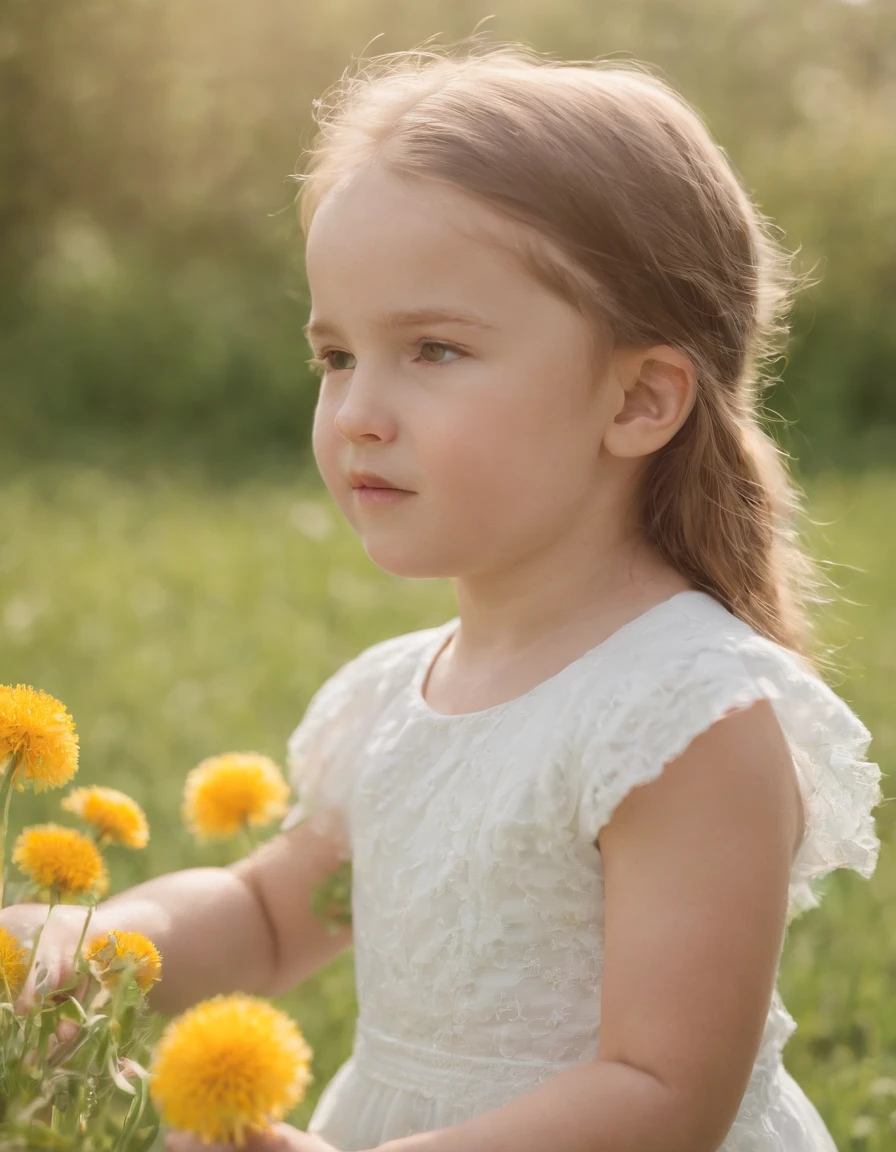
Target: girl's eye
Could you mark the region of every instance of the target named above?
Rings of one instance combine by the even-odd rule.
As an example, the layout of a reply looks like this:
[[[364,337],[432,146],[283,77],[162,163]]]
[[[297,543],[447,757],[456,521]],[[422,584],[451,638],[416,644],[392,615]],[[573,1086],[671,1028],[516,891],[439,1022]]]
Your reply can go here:
[[[356,359],[352,354],[344,350],[335,349],[324,353],[320,357],[319,362],[325,370],[333,371],[337,372],[351,370],[356,366]]]
[[[357,366],[356,356],[344,350],[332,349],[309,361],[311,365],[318,373],[350,371]],[[428,364],[439,365],[450,363],[463,357],[463,353],[452,346],[435,341],[423,341],[419,346],[419,359]]]
[[[448,345],[434,341],[425,341],[420,345],[419,358],[429,364],[444,364],[460,358],[462,354],[456,349]]]

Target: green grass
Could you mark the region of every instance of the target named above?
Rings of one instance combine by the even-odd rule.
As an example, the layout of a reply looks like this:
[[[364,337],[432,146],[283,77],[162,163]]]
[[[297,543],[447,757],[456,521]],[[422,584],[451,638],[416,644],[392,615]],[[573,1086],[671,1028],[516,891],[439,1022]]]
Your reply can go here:
[[[108,783],[129,792],[145,806],[154,831],[148,850],[113,859],[113,881],[118,888],[164,870],[230,859],[225,849],[197,849],[180,826],[178,811],[183,776],[200,758],[218,751],[253,748],[283,760],[284,744],[314,689],[349,657],[380,638],[445,620],[454,610],[448,586],[440,582],[409,582],[384,575],[370,565],[353,536],[312,482],[273,476],[217,487],[177,474],[125,478],[85,466],[11,466],[7,463],[0,506],[0,682],[32,682],[66,701],[78,724],[82,748],[81,783]],[[893,1147],[896,1074],[896,969],[896,863],[885,842],[893,840],[893,808],[884,805],[878,816],[886,850],[871,884],[849,874],[831,878],[823,906],[793,925],[783,967],[782,991],[800,1026],[787,1051],[787,1062],[825,1117],[842,1152],[880,1152]],[[845,596],[825,618],[825,636],[838,649],[836,685],[876,734],[876,756],[890,773],[896,760],[896,713],[890,700],[896,669],[896,597],[891,593],[896,544],[886,518],[896,504],[896,475],[818,479],[811,490],[811,514],[826,524],[818,547],[836,566],[832,573]],[[315,1088],[295,1118],[303,1123],[327,1080],[350,1051],[355,1005],[349,955],[282,1001],[295,1013],[315,1050]],[[58,816],[58,798],[52,795],[20,800],[13,823]]]

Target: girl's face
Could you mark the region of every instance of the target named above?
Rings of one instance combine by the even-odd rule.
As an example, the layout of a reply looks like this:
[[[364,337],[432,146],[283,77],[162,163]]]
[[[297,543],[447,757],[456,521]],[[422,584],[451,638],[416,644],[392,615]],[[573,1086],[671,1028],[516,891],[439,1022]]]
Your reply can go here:
[[[307,264],[312,303],[308,335],[324,374],[314,422],[313,447],[322,478],[376,565],[405,577],[467,577],[505,570],[567,535],[591,528],[600,495],[601,439],[616,413],[596,378],[593,330],[583,317],[528,274],[514,251],[527,238],[524,230],[458,191],[438,183],[407,180],[374,170],[327,194],[316,211],[307,241]],[[403,491],[357,487],[371,473]]]

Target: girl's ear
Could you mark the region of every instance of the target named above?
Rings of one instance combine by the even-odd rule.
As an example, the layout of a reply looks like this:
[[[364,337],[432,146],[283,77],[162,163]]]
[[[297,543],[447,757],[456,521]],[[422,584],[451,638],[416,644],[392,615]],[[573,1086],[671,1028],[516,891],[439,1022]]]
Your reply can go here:
[[[614,456],[631,458],[649,455],[657,451],[672,439],[685,422],[695,404],[697,383],[695,366],[686,355],[667,345],[659,345],[644,349],[620,349],[617,354],[616,375],[620,390],[621,405],[605,431],[603,441],[608,452]]]

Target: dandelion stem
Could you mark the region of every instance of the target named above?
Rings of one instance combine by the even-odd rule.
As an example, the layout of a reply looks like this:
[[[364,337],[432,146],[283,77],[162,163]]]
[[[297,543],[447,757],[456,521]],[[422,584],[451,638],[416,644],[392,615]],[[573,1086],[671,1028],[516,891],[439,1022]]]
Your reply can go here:
[[[2,803],[2,815],[0,815],[0,908],[4,907],[4,897],[6,862],[5,854],[11,798],[18,767],[18,756],[14,753],[11,758],[7,760],[0,788],[0,803]]]
[[[87,910],[79,940],[73,958],[76,964],[80,958],[84,942],[91,919],[95,910],[95,904],[90,904]]]
[[[56,888],[51,889],[47,914],[44,920],[38,927],[33,938],[28,965],[30,971],[35,961],[42,934],[47,924],[52,913],[53,908],[58,902],[58,892]]]
[[[80,986],[83,990],[79,995],[85,1000],[84,1007],[88,1006],[89,1002],[86,998],[86,994],[89,987],[89,981],[85,984],[79,980],[79,974],[82,970],[83,960],[83,955],[82,951],[87,933],[96,906],[95,903],[89,905],[85,916],[80,935],[73,957],[73,971],[75,983],[74,995]]]
[[[248,852],[251,853],[258,847],[258,841],[249,822],[248,818],[244,818],[241,825],[242,836]]]

